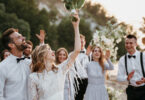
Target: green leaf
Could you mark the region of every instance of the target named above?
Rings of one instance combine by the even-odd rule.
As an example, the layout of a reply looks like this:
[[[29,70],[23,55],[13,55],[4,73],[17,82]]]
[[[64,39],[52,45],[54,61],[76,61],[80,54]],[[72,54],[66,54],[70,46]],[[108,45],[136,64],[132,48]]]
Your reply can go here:
[[[85,2],[85,0],[78,0],[77,7],[79,10],[82,6],[83,8],[83,6]]]

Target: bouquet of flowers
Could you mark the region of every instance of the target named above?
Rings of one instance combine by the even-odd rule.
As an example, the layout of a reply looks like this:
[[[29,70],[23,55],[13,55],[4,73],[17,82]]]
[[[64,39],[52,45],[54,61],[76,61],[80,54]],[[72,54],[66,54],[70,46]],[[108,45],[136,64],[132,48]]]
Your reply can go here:
[[[77,10],[81,9],[83,6],[85,2],[85,0],[63,0],[63,2],[65,6],[66,9],[72,13],[70,14],[76,14],[77,12]],[[72,21],[76,21],[78,20],[74,17],[73,16]]]
[[[111,87],[107,87],[107,91],[109,96],[109,100],[120,100],[118,99],[119,97],[122,93],[121,91],[115,90],[115,89]]]
[[[101,28],[100,30],[96,30],[96,32],[95,32],[92,40],[90,44],[91,45],[96,45],[100,47],[101,47],[104,52],[107,50],[110,50],[111,56],[111,60],[114,61],[115,61],[117,57],[117,53],[118,47],[116,47],[116,43],[117,44],[122,41],[121,40],[123,37],[124,31],[121,26],[118,25],[120,24],[111,24],[111,21],[108,21],[106,26],[102,27]]]

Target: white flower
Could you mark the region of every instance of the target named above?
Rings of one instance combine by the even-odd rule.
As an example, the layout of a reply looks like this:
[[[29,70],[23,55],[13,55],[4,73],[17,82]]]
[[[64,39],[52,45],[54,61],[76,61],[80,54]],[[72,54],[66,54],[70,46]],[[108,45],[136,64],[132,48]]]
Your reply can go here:
[[[106,26],[103,26],[99,28],[100,29],[95,31],[97,32],[95,32],[93,37],[94,41],[94,43],[101,47],[103,51],[108,50],[110,50],[111,56],[111,60],[115,60],[117,57],[117,52],[118,48],[115,47],[117,42],[118,45],[119,41],[120,43],[123,36],[123,33],[124,31],[122,27],[121,26],[120,27],[118,23],[114,24],[111,24],[111,21],[108,21]]]
[[[116,44],[117,43],[121,42],[121,38],[120,38],[116,40]]]
[[[71,15],[72,13],[73,15],[77,13],[75,9],[72,9],[71,11]]]

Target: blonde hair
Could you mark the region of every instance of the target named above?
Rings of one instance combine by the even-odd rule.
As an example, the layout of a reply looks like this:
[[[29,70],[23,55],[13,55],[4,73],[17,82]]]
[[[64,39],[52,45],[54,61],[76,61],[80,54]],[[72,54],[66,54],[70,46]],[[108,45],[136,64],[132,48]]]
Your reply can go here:
[[[99,48],[100,50],[101,55],[99,59],[99,63],[102,68],[102,72],[104,73],[104,61],[105,63],[104,55],[102,49],[98,46],[94,46],[93,48],[92,46],[92,51],[93,53],[95,48]],[[93,58],[92,57],[92,59],[93,59]]]
[[[33,50],[32,55],[32,62],[30,66],[32,72],[42,72],[45,68],[46,70],[45,61],[45,56],[47,55],[48,51],[48,49],[51,47],[47,44],[43,44],[45,45],[38,46]],[[58,69],[54,66],[56,65],[53,65],[52,68],[53,72],[54,71]]]
[[[68,57],[68,51],[64,48],[59,48],[56,52],[56,64],[60,64],[60,62],[58,58],[60,52],[63,51],[64,51],[66,55],[66,60]]]

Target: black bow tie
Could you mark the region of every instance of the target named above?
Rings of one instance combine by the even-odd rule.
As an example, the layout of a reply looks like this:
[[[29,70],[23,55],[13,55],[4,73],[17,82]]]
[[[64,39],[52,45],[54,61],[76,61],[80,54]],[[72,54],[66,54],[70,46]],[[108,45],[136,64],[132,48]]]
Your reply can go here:
[[[25,58],[30,59],[30,57],[22,57],[24,58],[19,58],[16,59],[17,61],[18,64],[20,61],[25,59]]]
[[[136,58],[136,56],[134,55],[128,55],[128,58]]]
[[[80,53],[85,53],[85,51],[80,51]]]

